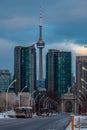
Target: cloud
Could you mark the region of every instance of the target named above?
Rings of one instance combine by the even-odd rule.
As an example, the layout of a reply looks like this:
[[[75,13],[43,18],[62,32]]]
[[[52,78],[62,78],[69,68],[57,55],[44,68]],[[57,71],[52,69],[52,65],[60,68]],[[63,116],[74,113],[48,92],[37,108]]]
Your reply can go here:
[[[82,56],[86,55],[87,57],[87,48],[79,48],[76,50],[76,54],[79,55],[84,55]]]
[[[77,49],[81,49],[84,48],[85,50],[84,45],[79,45],[79,44],[72,41],[69,41],[65,40],[65,41],[58,43],[60,42],[56,43],[54,43],[50,46],[48,43],[46,46],[47,49],[53,49],[51,48],[57,49],[63,51],[73,51],[75,54]]]
[[[9,51],[13,51],[14,46],[18,44],[17,43],[6,39],[0,39],[0,54],[3,54],[3,56],[7,56],[8,52]]]
[[[64,0],[66,1],[62,0],[61,1],[59,0],[55,0],[55,1],[52,5],[51,3],[47,9],[47,6],[49,5],[45,5],[46,7],[46,12],[45,12],[49,23],[54,23],[61,24],[70,23],[79,22],[85,20],[87,21],[87,6],[86,8],[87,1],[85,0]]]
[[[14,47],[18,44],[16,43],[15,42],[4,39],[0,39],[0,69],[6,69],[10,70],[13,74],[14,66]]]
[[[26,29],[30,27],[35,25],[36,23],[36,21],[34,17],[29,18],[27,17],[13,17],[15,18],[6,19],[2,20],[4,19],[0,20],[0,28],[11,30],[15,30]]]

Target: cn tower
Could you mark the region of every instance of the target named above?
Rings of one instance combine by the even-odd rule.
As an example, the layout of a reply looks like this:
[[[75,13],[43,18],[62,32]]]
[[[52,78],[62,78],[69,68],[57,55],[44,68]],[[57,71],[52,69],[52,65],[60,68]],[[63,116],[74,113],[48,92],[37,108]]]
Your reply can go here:
[[[38,50],[39,48],[39,75],[38,79],[40,80],[43,79],[43,63],[42,50],[44,48],[45,44],[43,40],[42,39],[42,13],[40,11],[40,18],[39,31],[39,39],[37,43],[36,42],[37,46]]]

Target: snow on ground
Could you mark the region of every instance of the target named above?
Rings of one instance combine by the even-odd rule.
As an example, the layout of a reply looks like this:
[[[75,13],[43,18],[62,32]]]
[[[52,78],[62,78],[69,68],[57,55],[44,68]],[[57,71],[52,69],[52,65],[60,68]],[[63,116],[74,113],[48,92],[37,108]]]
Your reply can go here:
[[[87,130],[87,116],[77,115],[78,116],[74,115],[74,130],[79,130],[78,125],[79,117],[80,119],[80,130]],[[66,130],[72,130],[71,126],[71,122],[68,127],[67,126]]]
[[[2,118],[6,118],[15,117],[15,112],[13,111],[9,111],[1,113],[0,114],[0,120]]]
[[[3,118],[15,118],[15,111],[9,111],[1,113],[0,114],[0,119]],[[37,116],[37,114],[35,113],[33,113],[33,117]]]
[[[0,119],[5,118],[9,118],[7,114],[5,113],[0,113]]]

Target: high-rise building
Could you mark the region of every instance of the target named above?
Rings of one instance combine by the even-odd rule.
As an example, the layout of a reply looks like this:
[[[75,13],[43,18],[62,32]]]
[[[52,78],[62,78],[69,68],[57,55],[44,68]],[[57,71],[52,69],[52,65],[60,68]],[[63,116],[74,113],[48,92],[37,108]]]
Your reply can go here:
[[[16,46],[14,52],[14,78],[17,80],[15,84],[15,92],[17,93],[21,91],[26,85],[28,87],[23,91],[30,92],[31,92],[35,90],[36,88],[36,50],[33,44],[32,46],[26,47],[20,46]]]
[[[0,70],[0,92],[6,92],[8,88],[9,84],[10,85],[12,78],[12,76],[10,72],[8,71],[10,70]]]
[[[39,39],[37,43],[37,48],[39,48],[39,75],[38,79],[41,80],[43,79],[43,61],[42,63],[43,59],[42,54],[42,49],[44,48],[45,44],[43,40],[42,39],[42,16],[40,12],[40,19],[39,32]]]
[[[67,92],[69,86],[70,88],[71,86],[71,52],[65,52],[61,51],[63,52],[54,49],[50,49],[47,54],[46,57],[46,87],[48,91],[52,91],[56,93],[59,98],[62,94],[63,94]]]
[[[77,95],[78,97],[81,91],[84,98],[84,95],[83,94],[87,88],[87,56],[77,56],[76,59],[76,81],[77,91]]]

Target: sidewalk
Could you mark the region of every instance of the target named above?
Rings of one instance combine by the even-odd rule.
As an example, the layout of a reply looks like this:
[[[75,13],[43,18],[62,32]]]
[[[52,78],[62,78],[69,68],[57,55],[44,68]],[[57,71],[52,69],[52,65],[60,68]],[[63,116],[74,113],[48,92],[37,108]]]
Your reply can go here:
[[[80,130],[87,130],[87,116],[80,116],[82,115],[78,116],[74,115],[74,130],[79,130],[78,125],[78,120],[80,117]],[[72,130],[71,127],[71,122],[68,127],[67,126],[66,130]]]

